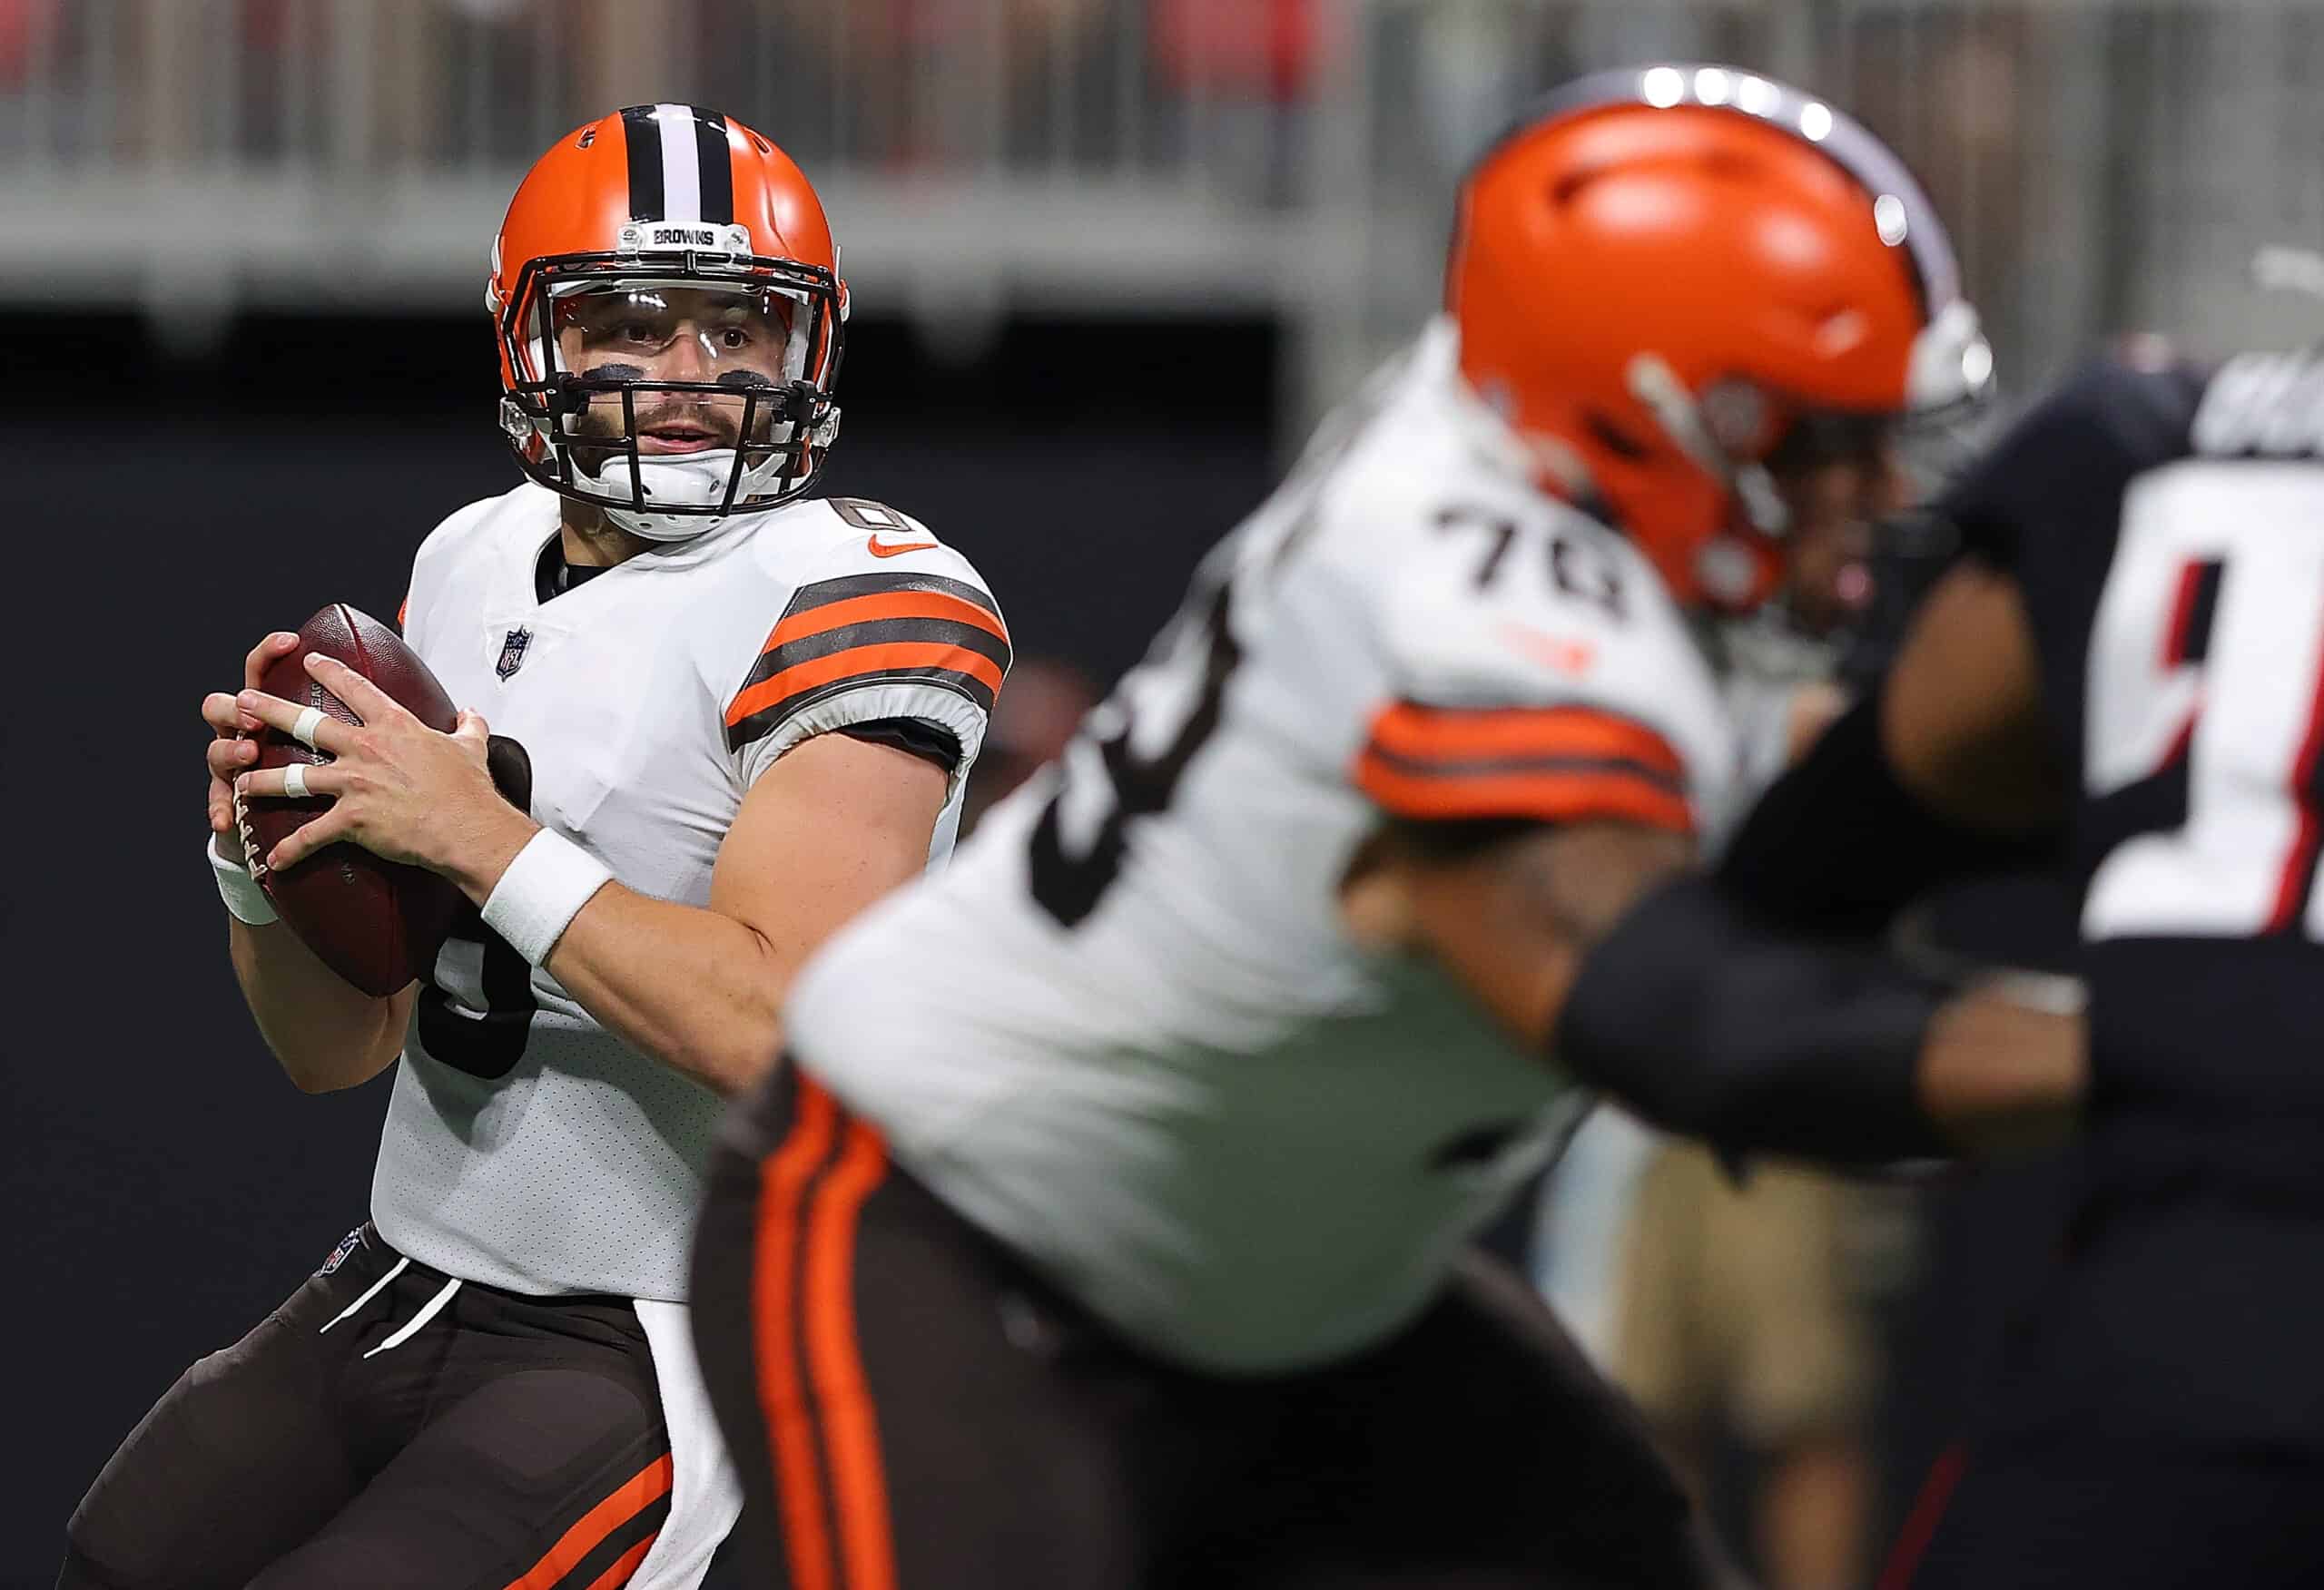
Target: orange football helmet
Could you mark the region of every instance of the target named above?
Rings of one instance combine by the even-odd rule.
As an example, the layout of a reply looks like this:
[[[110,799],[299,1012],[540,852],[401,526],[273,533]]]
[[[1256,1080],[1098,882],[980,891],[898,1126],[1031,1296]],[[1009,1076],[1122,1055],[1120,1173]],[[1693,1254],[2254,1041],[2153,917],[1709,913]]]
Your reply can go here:
[[[519,184],[494,244],[486,301],[498,329],[504,432],[527,476],[570,498],[599,506],[621,527],[656,539],[684,539],[732,514],[770,508],[809,489],[836,434],[841,415],[833,398],[849,300],[822,203],[800,169],[768,139],[724,115],[691,105],[634,105],[573,131],[544,154]]]
[[[1993,366],[1942,224],[1900,161],[1866,131],[1823,102],[1755,74],[1718,65],[1667,64],[1597,74],[1560,90],[1477,162],[1462,188],[1446,283],[1465,378],[1531,445],[1546,486],[1590,505],[1637,539],[1681,603],[1739,611],[1759,604],[1779,583],[1786,515],[1769,467],[1876,444],[1896,420],[1982,396]]]

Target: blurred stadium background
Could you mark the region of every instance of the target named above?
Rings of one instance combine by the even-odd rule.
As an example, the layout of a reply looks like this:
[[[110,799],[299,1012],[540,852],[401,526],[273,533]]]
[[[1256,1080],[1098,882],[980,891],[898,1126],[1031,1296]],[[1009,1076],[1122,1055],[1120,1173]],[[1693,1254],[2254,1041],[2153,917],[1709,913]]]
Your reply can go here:
[[[2205,348],[2308,336],[2324,300],[2258,282],[2255,255],[2294,281],[2324,236],[2324,6],[2307,0],[0,0],[0,397],[13,519],[15,678],[70,679],[14,714],[19,845],[35,869],[5,909],[15,1025],[4,1075],[16,1478],[0,1490],[0,1585],[46,1584],[69,1506],[133,1419],[189,1359],[246,1330],[362,1214],[380,1093],[304,1100],[275,1075],[233,996],[216,908],[193,859],[195,707],[257,634],[334,599],[393,612],[411,548],[442,513],[514,480],[492,427],[493,359],[480,299],[487,248],[517,176],[558,132],[621,103],[673,99],[718,105],[783,142],[823,191],[856,295],[833,486],[896,503],[965,547],[990,576],[1045,683],[1022,693],[1051,717],[1125,665],[1176,598],[1196,554],[1258,496],[1308,422],[1431,307],[1456,172],[1530,93],[1582,69],[1652,56],[1727,60],[1827,93],[1900,148],[1948,217],[1999,352],[2004,393],[2023,393],[2111,333],[2157,327]],[[2041,1168],[1947,1192],[1919,1242],[1881,1246],[1887,1391],[1869,1403],[1883,1522],[1937,1447],[2002,1302],[2043,1242]],[[1053,731],[1031,705],[1017,731],[1029,756]]]

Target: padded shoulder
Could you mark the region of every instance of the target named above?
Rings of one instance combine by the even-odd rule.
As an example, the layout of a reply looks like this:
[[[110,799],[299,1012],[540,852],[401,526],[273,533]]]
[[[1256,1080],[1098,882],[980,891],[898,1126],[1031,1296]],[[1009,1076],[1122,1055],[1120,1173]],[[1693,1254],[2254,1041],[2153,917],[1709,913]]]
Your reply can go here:
[[[1359,783],[1399,816],[1631,818],[1689,832],[1714,825],[1723,816],[1735,764],[1731,739],[1709,664],[1650,567],[1624,537],[1576,514],[1537,497],[1523,515],[1456,505],[1444,511],[1384,584],[1381,629],[1390,699],[1382,702],[1358,769]]]
[[[816,733],[885,719],[914,719],[942,729],[972,758],[1011,660],[1007,627],[995,599],[972,564],[910,516],[863,499],[836,498],[793,505],[755,529],[749,557],[756,577],[720,587],[723,623],[705,625],[722,649],[710,666],[722,703],[728,749],[751,780],[793,744]]]

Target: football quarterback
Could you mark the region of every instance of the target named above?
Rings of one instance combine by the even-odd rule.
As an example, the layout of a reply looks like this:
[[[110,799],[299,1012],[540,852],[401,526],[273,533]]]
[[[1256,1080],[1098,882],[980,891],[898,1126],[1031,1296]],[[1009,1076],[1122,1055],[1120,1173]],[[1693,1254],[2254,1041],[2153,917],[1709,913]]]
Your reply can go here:
[[[1652,1068],[1600,1020],[1600,940],[1675,876],[1729,803],[1736,751],[1695,622],[1754,607],[1826,517],[1886,514],[1901,490],[1891,433],[1905,416],[1964,401],[1990,370],[1943,228],[1894,155],[1823,101],[1727,67],[1658,65],[1566,88],[1483,157],[1462,187],[1443,315],[1323,429],[1286,483],[1204,563],[1183,612],[1053,768],[986,818],[954,868],[875,907],[809,964],[787,1006],[790,1055],[723,1138],[694,1263],[703,1365],[750,1495],[743,1537],[783,1583],[852,1586],[1703,1585],[1719,1571],[1679,1488],[1530,1291],[1471,1253],[1470,1236],[1551,1154],[1593,1085],[1623,1092],[1658,1120],[1734,1143],[1875,1157],[1919,1151],[1955,1114],[1943,1065],[1906,1100],[1940,995],[1873,973],[1820,981],[1780,944],[1731,958],[1676,938],[1685,1014],[1714,1011],[1734,1050],[1680,1075]],[[1813,1088],[1861,1071],[1847,1102],[1811,1110]]]
[[[780,996],[803,956],[844,918],[950,850],[965,781],[1010,657],[1006,625],[976,571],[912,517],[870,501],[809,496],[833,439],[848,294],[822,205],[801,171],[764,136],[714,110],[659,103],[624,109],[562,137],[523,179],[494,244],[486,300],[498,338],[502,428],[527,481],[449,516],[419,549],[401,619],[407,639],[464,709],[457,732],[431,732],[357,674],[317,655],[305,668],[362,720],[351,727],[256,688],[296,637],[271,635],[251,653],[244,690],[208,697],[212,861],[231,917],[232,961],[258,1026],[299,1086],[341,1089],[396,1067],[368,1220],[267,1322],[189,1370],[117,1451],[71,1521],[65,1586],[410,1585],[692,1586],[734,1517],[738,1493],[708,1415],[685,1320],[687,1248],[721,1100],[774,1062]],[[333,802],[263,859],[279,869],[340,839],[451,878],[471,903],[423,980],[385,999],[340,983],[274,918],[231,840],[239,801],[301,792]],[[251,733],[265,725],[304,739],[329,759],[312,769],[258,770]],[[527,753],[506,800],[487,771],[487,721]]]

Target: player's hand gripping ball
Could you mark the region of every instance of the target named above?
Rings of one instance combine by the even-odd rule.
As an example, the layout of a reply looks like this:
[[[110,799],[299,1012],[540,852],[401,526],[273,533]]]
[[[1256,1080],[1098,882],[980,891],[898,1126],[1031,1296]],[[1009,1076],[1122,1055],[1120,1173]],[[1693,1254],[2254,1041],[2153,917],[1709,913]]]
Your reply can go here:
[[[301,798],[235,794],[234,815],[245,860],[281,917],[330,969],[364,993],[390,996],[428,972],[466,899],[451,879],[408,861],[387,859],[349,840],[336,840],[286,866],[270,866],[269,857],[299,829],[326,815],[335,802],[328,790]],[[258,687],[267,694],[322,715],[306,732],[330,740],[333,726],[360,726],[359,713],[310,674],[304,659],[316,652],[353,670],[427,728],[449,735],[461,717],[428,668],[392,629],[342,604],[320,609],[298,632],[297,642],[266,663]],[[285,777],[297,787],[334,759],[292,735],[296,723],[257,731],[258,757],[241,764],[249,770],[300,770]]]

